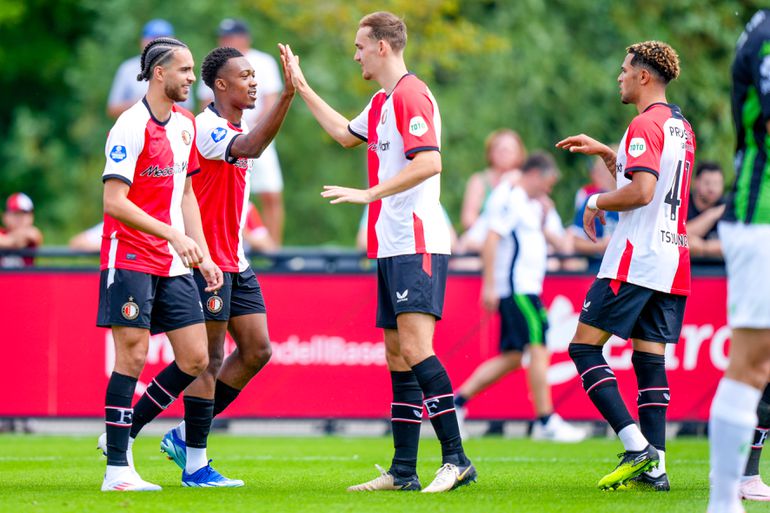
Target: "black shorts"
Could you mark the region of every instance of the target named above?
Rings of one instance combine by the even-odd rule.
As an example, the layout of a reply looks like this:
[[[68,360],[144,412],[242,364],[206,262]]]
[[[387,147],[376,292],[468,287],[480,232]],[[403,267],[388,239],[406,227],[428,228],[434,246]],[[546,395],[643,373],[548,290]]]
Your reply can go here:
[[[680,335],[687,297],[657,291],[634,284],[606,278],[601,278],[594,281],[586,296],[579,319],[583,323],[603,330],[624,339],[630,338],[663,343],[677,343]]]
[[[240,273],[228,272],[223,273],[224,284],[218,291],[210,292],[204,291],[207,286],[204,278],[198,269],[194,269],[194,277],[201,300],[206,321],[226,321],[233,317],[256,313],[266,313],[266,310],[260,286],[253,270],[249,268]]]
[[[195,283],[191,274],[187,274],[173,277],[161,277],[142,272],[122,269],[106,269],[101,272],[97,326],[102,327],[123,326],[149,329],[152,334],[166,332],[204,322],[202,307]]]
[[[522,352],[528,344],[537,345],[544,345],[546,332],[548,328],[547,313],[539,297],[533,294],[514,294],[513,296],[500,299],[499,310],[501,322],[500,352],[517,351]]]
[[[385,329],[397,329],[396,317],[402,313],[426,313],[440,319],[442,315],[449,257],[443,254],[415,254],[381,258],[377,259],[378,293],[378,300],[376,326]]]

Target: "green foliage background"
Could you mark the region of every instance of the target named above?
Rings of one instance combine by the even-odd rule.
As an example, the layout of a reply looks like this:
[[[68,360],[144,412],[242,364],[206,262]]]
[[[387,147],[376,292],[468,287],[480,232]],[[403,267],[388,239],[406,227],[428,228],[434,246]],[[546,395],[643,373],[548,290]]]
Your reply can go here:
[[[216,43],[216,25],[225,16],[243,17],[252,27],[255,47],[277,54],[276,42],[288,42],[299,55],[309,82],[329,103],[349,118],[359,113],[377,86],[362,80],[353,56],[353,37],[361,15],[384,8],[405,17],[410,32],[406,55],[407,65],[429,84],[440,105],[443,119],[443,202],[456,222],[466,179],[474,171],[484,167],[483,140],[490,131],[503,126],[518,129],[530,149],[552,149],[557,139],[581,131],[608,142],[619,140],[635,109],[619,103],[616,78],[628,44],[647,39],[663,39],[679,50],[683,76],[669,87],[669,101],[680,105],[696,131],[699,159],[718,160],[731,175],[733,136],[729,102],[729,71],[735,39],[760,2],[732,0],[651,0],[622,2],[606,0],[380,0],[164,0],[0,0],[0,85],[5,101],[0,104],[0,199],[17,190],[27,191],[36,203],[36,213],[49,243],[63,243],[74,233],[100,220],[104,140],[112,122],[106,115],[106,98],[115,71],[122,60],[138,53],[140,27],[150,18],[163,17],[174,23],[178,37],[189,44],[198,63]],[[286,243],[292,245],[352,245],[361,210],[355,206],[328,206],[318,195],[323,184],[364,185],[366,175],[364,150],[343,151],[318,126],[301,100],[297,97],[277,141],[284,174],[287,212]],[[564,221],[570,218],[573,193],[586,179],[588,160],[579,156],[556,153],[565,175],[554,194]]]

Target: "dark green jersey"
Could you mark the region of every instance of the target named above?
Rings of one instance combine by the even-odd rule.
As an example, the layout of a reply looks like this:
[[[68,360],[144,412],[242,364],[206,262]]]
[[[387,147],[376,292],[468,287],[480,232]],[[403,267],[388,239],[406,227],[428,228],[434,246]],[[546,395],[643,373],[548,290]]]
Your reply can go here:
[[[736,176],[725,214],[725,220],[756,224],[770,224],[770,161],[768,157],[770,150],[770,136],[766,126],[770,118],[770,10],[765,9],[757,12],[749,22],[738,40],[735,59],[732,68],[732,108],[737,137],[735,162]]]

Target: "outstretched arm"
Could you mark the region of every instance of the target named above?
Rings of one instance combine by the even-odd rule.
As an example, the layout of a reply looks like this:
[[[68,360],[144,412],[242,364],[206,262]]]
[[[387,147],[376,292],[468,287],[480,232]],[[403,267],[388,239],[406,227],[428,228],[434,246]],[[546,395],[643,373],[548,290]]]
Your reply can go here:
[[[350,203],[367,204],[372,202],[412,188],[429,178],[441,172],[441,157],[439,151],[424,151],[416,154],[413,160],[395,176],[368,189],[357,189],[342,187],[334,185],[326,185],[321,195],[325,198],[332,198],[331,203]]]
[[[284,48],[287,61],[284,65],[288,64],[292,84],[305,102],[313,115],[324,130],[342,146],[348,148],[356,146],[364,141],[353,135],[348,129],[349,120],[335,110],[322,99],[308,84],[299,65],[299,57],[294,54],[289,46],[278,45],[282,48],[282,61],[284,54]]]
[[[604,162],[608,170],[614,178],[616,175],[616,161],[617,155],[610,147],[584,134],[577,135],[568,137],[558,142],[555,146],[569,151],[573,153],[581,153],[589,155],[598,155]]]
[[[270,111],[262,116],[257,126],[248,133],[235,139],[230,149],[230,156],[237,157],[258,158],[274,138],[279,130],[284,120],[293,99],[295,92],[286,55],[286,46],[279,44],[280,56],[286,86]]]

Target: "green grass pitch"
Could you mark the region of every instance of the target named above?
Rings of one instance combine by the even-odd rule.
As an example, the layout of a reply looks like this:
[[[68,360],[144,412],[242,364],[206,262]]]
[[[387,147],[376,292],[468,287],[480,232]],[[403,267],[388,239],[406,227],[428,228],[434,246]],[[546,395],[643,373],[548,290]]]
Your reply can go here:
[[[0,512],[48,513],[87,512],[180,512],[273,513],[296,512],[507,512],[646,512],[705,512],[708,490],[708,449],[706,440],[683,440],[670,442],[667,453],[672,492],[664,493],[632,491],[600,492],[595,485],[599,478],[614,467],[620,442],[598,438],[576,445],[495,438],[471,439],[465,445],[479,472],[479,482],[446,494],[431,495],[399,492],[347,493],[345,487],[377,476],[373,463],[387,467],[392,450],[390,438],[277,438],[239,437],[216,434],[210,438],[209,451],[216,468],[228,476],[245,479],[244,489],[182,489],[179,470],[158,451],[158,437],[147,435],[139,438],[134,449],[138,470],[145,479],[160,484],[165,490],[153,493],[105,493],[99,492],[105,461],[95,448],[95,437],[69,437],[0,435]],[[429,483],[440,462],[438,441],[421,440],[419,472],[423,485]],[[766,511],[766,505],[746,502],[747,511]]]

